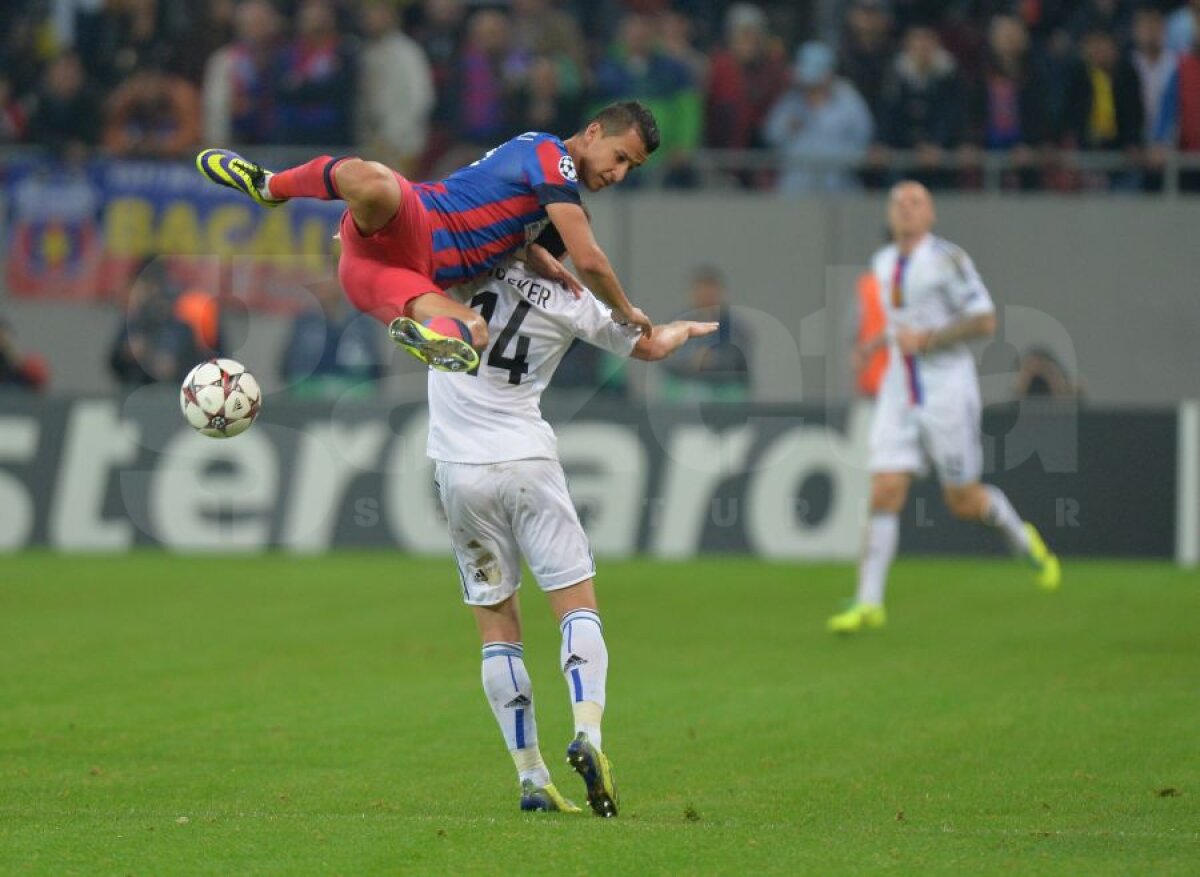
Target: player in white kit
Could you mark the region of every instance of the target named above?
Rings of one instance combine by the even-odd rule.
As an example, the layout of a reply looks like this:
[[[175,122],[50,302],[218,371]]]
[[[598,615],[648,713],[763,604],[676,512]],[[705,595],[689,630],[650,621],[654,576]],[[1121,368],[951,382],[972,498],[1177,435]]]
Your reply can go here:
[[[651,337],[641,337],[637,329],[615,323],[608,309],[586,290],[579,295],[528,270],[520,259],[513,259],[473,282],[448,293],[479,312],[489,326],[489,343],[475,371],[459,374],[430,371],[428,384],[430,423],[427,453],[435,462],[435,483],[448,520],[464,601],[472,608],[483,643],[482,677],[485,693],[517,768],[522,810],[580,811],[554,787],[538,746],[532,687],[524,662],[517,592],[523,555],[559,622],[562,635],[560,661],[573,711],[576,735],[567,748],[568,761],[584,780],[590,808],[605,818],[617,814],[616,789],[601,737],[608,657],[594,591],[595,564],[558,460],[555,434],[540,413],[540,397],[570,344],[577,338],[620,356],[654,360],[669,356],[689,338],[714,333],[719,324],[679,321],[655,328]],[[552,235],[538,239],[559,254]]]
[[[872,263],[888,319],[888,329],[861,352],[868,354],[881,343],[889,346],[889,361],[878,396],[869,443],[870,507],[854,605],[829,619],[828,628],[834,633],[851,633],[885,624],[884,596],[887,576],[898,546],[899,518],[914,474],[923,474],[931,461],[942,486],[944,501],[954,517],[1001,529],[1013,553],[1030,561],[1040,586],[1051,591],[1059,586],[1061,574],[1058,558],[1049,551],[1033,525],[1022,521],[1001,489],[981,483],[980,395],[974,358],[966,342],[994,335],[996,324],[993,302],[971,259],[963,250],[931,233],[936,218],[931,195],[923,185],[904,181],[891,189],[887,214],[893,242],[876,253]]]

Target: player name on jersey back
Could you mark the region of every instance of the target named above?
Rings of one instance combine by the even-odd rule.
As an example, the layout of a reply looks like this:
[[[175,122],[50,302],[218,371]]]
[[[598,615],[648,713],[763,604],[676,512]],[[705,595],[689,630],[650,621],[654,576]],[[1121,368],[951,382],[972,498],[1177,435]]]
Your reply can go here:
[[[446,462],[485,464],[522,459],[557,458],[556,438],[541,414],[540,398],[563,357],[576,338],[621,357],[628,357],[639,339],[638,330],[613,322],[611,311],[585,290],[579,297],[560,284],[541,277],[515,259],[495,267],[472,282],[453,288],[447,294],[478,311],[488,325],[489,341],[476,370],[464,373],[430,371],[428,381],[430,421],[427,455]]]
[[[552,295],[562,288],[541,278],[531,275],[525,271],[518,271],[503,266],[493,269],[490,273],[493,278],[506,282],[522,295],[533,305],[543,309],[548,307]]]

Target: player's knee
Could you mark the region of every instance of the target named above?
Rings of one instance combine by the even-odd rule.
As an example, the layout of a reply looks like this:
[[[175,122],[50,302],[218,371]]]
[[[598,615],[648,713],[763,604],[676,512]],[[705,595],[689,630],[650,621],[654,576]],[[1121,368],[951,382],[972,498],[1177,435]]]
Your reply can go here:
[[[339,162],[334,169],[335,181],[339,192],[346,201],[364,206],[375,207],[398,204],[400,192],[399,185],[392,171],[380,163],[354,158]]]
[[[875,513],[898,513],[903,507],[907,495],[906,485],[889,481],[884,481],[873,484],[871,496],[871,511]]]
[[[981,518],[983,509],[980,501],[973,491],[945,491],[944,498],[947,507],[953,517],[960,520],[973,521]]]
[[[470,335],[470,342],[474,349],[481,352],[487,347],[489,340],[488,326],[486,321],[478,314],[473,313],[470,317],[462,320]]]

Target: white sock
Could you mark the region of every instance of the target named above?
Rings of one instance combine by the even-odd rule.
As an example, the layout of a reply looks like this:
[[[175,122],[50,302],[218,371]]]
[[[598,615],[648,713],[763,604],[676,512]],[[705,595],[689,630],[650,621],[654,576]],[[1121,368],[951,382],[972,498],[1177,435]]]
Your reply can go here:
[[[562,633],[561,664],[573,709],[576,733],[586,732],[591,743],[601,749],[601,720],[605,703],[605,690],[608,665],[608,656],[599,615],[591,609],[576,609],[564,615],[560,624]]]
[[[1003,492],[993,485],[983,485],[988,497],[988,506],[981,519],[985,525],[1002,530],[1011,551],[1015,554],[1023,557],[1029,554],[1030,547],[1028,537],[1022,520]]]
[[[265,171],[263,182],[259,188],[259,193],[264,197],[271,200],[277,200],[270,190],[270,181],[273,175],[270,171]]]
[[[482,680],[485,693],[518,772],[519,782],[528,779],[538,786],[550,784],[550,777],[538,746],[531,680],[524,665],[522,644],[517,643],[491,642],[484,644],[482,651]]]
[[[883,606],[887,577],[897,549],[899,534],[899,516],[893,513],[872,513],[867,525],[859,568],[859,576],[856,602],[861,605]]]

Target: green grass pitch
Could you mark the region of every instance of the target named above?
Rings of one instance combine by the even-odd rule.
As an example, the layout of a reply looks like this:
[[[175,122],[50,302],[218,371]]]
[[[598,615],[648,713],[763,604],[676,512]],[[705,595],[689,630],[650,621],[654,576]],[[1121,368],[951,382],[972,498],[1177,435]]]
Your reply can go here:
[[[852,569],[717,559],[689,563],[601,562],[599,585],[611,660],[605,740],[623,796],[619,819],[519,814],[514,771],[480,691],[477,637],[448,561],[380,553],[341,553],[323,557],[63,557],[36,553],[0,558],[0,875],[497,875],[1196,874],[1200,868],[1200,635],[1200,577],[1165,565],[1068,562],[1063,592],[1041,595],[1019,566],[999,561],[901,560],[893,573],[890,627],[859,639],[838,640],[823,632],[824,620],[851,588]],[[534,679],[541,744],[561,789],[580,801],[582,789],[561,758],[570,733],[566,686],[557,670],[558,634],[540,593],[526,586],[526,659]]]

